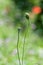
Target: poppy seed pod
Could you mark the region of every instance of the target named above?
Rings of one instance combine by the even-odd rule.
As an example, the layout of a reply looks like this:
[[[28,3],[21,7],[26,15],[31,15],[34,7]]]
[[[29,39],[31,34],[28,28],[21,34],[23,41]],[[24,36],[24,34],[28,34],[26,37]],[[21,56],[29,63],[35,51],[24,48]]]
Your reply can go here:
[[[29,19],[29,13],[25,13],[26,20],[27,19]]]

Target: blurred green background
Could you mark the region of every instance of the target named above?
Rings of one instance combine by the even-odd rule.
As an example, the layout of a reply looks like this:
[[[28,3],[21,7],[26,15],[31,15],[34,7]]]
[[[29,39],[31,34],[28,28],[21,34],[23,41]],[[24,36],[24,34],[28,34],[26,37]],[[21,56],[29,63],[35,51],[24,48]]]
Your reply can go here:
[[[43,12],[37,16],[36,15],[32,18],[31,19],[31,14],[29,19],[26,19],[25,14],[26,12],[29,13],[32,11],[32,7],[36,6],[40,6],[42,9],[43,11],[43,0],[0,0],[0,65],[19,65],[19,63],[17,51],[17,46],[18,34],[18,30],[19,26],[21,29],[19,33],[19,52],[20,56],[21,64],[22,65],[22,60],[23,46],[24,43],[24,52],[23,61],[23,65],[43,65]],[[25,40],[25,45],[24,42],[24,38]],[[31,25],[29,24],[32,23]],[[36,16],[36,18],[34,17]],[[39,21],[41,22],[38,22]]]

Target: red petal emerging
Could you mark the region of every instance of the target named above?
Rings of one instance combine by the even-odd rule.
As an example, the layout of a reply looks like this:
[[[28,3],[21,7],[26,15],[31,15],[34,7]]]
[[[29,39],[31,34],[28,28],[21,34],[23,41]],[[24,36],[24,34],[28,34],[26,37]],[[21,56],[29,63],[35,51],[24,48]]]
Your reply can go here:
[[[36,14],[42,13],[41,12],[41,8],[39,6],[35,6],[32,8],[32,12]]]

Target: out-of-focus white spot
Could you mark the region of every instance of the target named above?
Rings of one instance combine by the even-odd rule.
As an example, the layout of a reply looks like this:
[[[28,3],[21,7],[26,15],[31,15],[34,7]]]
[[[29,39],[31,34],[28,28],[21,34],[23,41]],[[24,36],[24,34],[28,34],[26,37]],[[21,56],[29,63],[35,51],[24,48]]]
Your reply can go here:
[[[36,29],[36,25],[35,24],[31,24],[31,27],[34,31]]]
[[[11,41],[11,38],[6,38],[5,42],[8,43]]]
[[[12,51],[12,55],[16,55],[17,53],[17,49],[15,49]]]
[[[40,48],[38,51],[39,57],[42,58],[43,58],[43,48]]]
[[[32,49],[28,51],[29,56],[30,55],[34,55],[35,54],[35,50]]]
[[[2,40],[4,39],[0,39],[0,45],[1,47],[4,41]]]
[[[16,60],[16,64],[19,65],[19,60]]]
[[[3,21],[7,22],[11,21],[10,20],[8,17]]]
[[[6,9],[5,11],[4,9],[1,14],[5,16],[7,13]]]
[[[5,24],[3,20],[0,20],[0,26],[1,26]]]

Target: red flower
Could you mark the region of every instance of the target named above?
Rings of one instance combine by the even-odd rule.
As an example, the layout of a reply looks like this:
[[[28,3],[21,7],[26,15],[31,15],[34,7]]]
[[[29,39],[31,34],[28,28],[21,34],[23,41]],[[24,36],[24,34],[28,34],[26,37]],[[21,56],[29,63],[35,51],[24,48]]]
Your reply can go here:
[[[42,13],[41,12],[41,8],[39,6],[35,6],[32,8],[32,12],[36,14]]]

